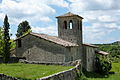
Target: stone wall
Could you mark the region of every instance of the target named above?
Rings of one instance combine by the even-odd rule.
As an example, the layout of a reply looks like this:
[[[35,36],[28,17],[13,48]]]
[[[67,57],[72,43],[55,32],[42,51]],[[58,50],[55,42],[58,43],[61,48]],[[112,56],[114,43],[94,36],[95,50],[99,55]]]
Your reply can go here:
[[[55,74],[45,77],[38,79],[35,80],[76,80],[81,76],[77,76],[80,74],[81,62],[80,60],[77,61],[73,63],[77,63],[75,67],[71,69],[61,72]]]
[[[79,77],[81,66],[81,60],[76,60],[78,61],[74,61],[65,63],[44,63],[45,65],[56,65],[54,64],[59,65],[70,66],[74,66],[74,67],[68,70],[57,73],[54,74],[49,76],[38,79],[35,80],[75,80],[79,78],[80,76]],[[0,80],[20,80],[18,79],[4,74],[0,74]],[[34,64],[43,64],[43,63],[37,62],[28,61],[24,61],[25,63]]]
[[[4,74],[0,74],[0,80],[18,80],[18,79]]]
[[[82,19],[76,16],[70,16],[72,17],[67,17],[57,18],[58,20],[58,37],[59,37],[70,42],[77,43],[78,44],[82,44]],[[68,28],[70,27],[70,20],[72,20],[73,24],[72,26],[74,27],[72,29]],[[64,28],[64,21],[68,22],[67,23],[67,29]]]
[[[16,47],[16,56],[19,57],[26,57],[27,60],[32,61],[37,61],[52,62],[67,62],[71,61],[71,55],[75,53],[71,53],[69,49],[69,48],[56,44],[50,41],[45,40],[41,38],[37,37],[34,36],[29,34],[30,35],[24,36],[26,37],[21,38],[22,46],[18,48],[18,44],[16,41],[17,46]]]
[[[10,57],[9,63],[15,63],[19,62],[20,59],[24,59],[25,60],[27,58],[23,57]],[[3,57],[0,57],[0,63],[3,63],[4,62]]]
[[[86,70],[92,72],[90,71],[95,71],[95,60],[96,54],[95,56],[95,51],[97,48],[92,47],[88,46],[84,46],[83,50],[84,49],[83,59],[84,58],[83,60],[82,58],[82,63],[84,63],[83,66]]]

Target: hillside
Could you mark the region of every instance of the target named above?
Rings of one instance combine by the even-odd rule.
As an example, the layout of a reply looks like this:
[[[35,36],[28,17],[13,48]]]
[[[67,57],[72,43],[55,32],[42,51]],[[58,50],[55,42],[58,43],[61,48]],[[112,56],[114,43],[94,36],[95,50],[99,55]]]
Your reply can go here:
[[[120,41],[116,41],[116,42],[111,43],[114,45],[120,45]]]
[[[110,53],[110,56],[113,61],[117,61],[115,60],[119,61],[120,59],[120,41],[117,41],[112,43],[106,44],[93,44],[99,46],[99,50],[102,50],[107,52]]]

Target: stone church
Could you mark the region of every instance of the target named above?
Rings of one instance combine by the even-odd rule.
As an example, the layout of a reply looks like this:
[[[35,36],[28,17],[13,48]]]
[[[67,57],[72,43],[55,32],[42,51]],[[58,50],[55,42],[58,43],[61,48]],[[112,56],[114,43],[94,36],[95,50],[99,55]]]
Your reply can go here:
[[[24,57],[29,61],[33,61],[48,62],[52,62],[50,63],[57,62],[67,62],[76,60],[80,59],[82,60],[82,64],[84,68],[88,71],[94,71],[95,65],[95,53],[97,49],[97,46],[92,45],[88,44],[83,44],[82,27],[82,17],[76,14],[70,12],[60,16],[55,17],[57,18],[58,26],[58,36],[51,36],[44,34],[34,33],[32,32],[15,40],[16,42],[16,56],[19,57]]]

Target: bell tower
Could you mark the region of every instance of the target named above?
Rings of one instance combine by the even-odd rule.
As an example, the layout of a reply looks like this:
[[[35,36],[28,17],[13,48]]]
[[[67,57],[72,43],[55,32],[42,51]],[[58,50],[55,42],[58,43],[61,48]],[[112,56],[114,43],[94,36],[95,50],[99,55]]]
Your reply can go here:
[[[80,45],[81,43],[82,45],[82,20],[83,18],[81,16],[74,14],[70,12],[67,13],[63,15],[59,16],[56,17],[58,22],[58,37],[73,43],[76,43]]]

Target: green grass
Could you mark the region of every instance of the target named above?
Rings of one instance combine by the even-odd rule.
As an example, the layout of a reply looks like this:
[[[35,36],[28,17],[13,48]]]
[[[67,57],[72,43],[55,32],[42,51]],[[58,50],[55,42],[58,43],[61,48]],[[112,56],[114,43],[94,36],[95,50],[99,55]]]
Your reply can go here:
[[[111,71],[114,72],[119,72],[118,74],[120,74],[120,68],[120,63],[112,63],[112,67]]]
[[[120,80],[120,63],[112,63],[112,68],[110,72],[113,72],[113,74],[109,74],[109,76],[97,74],[98,73],[87,73],[87,75],[86,75],[88,79],[89,80]]]
[[[39,78],[53,74],[61,71],[67,70],[73,67],[71,66],[66,66],[68,67],[64,66],[50,65],[44,65],[30,64],[16,63],[12,64],[6,64],[8,65],[4,64],[0,64],[0,73],[3,73],[7,75],[11,75],[9,76],[20,78],[22,80],[33,80],[37,78]]]

